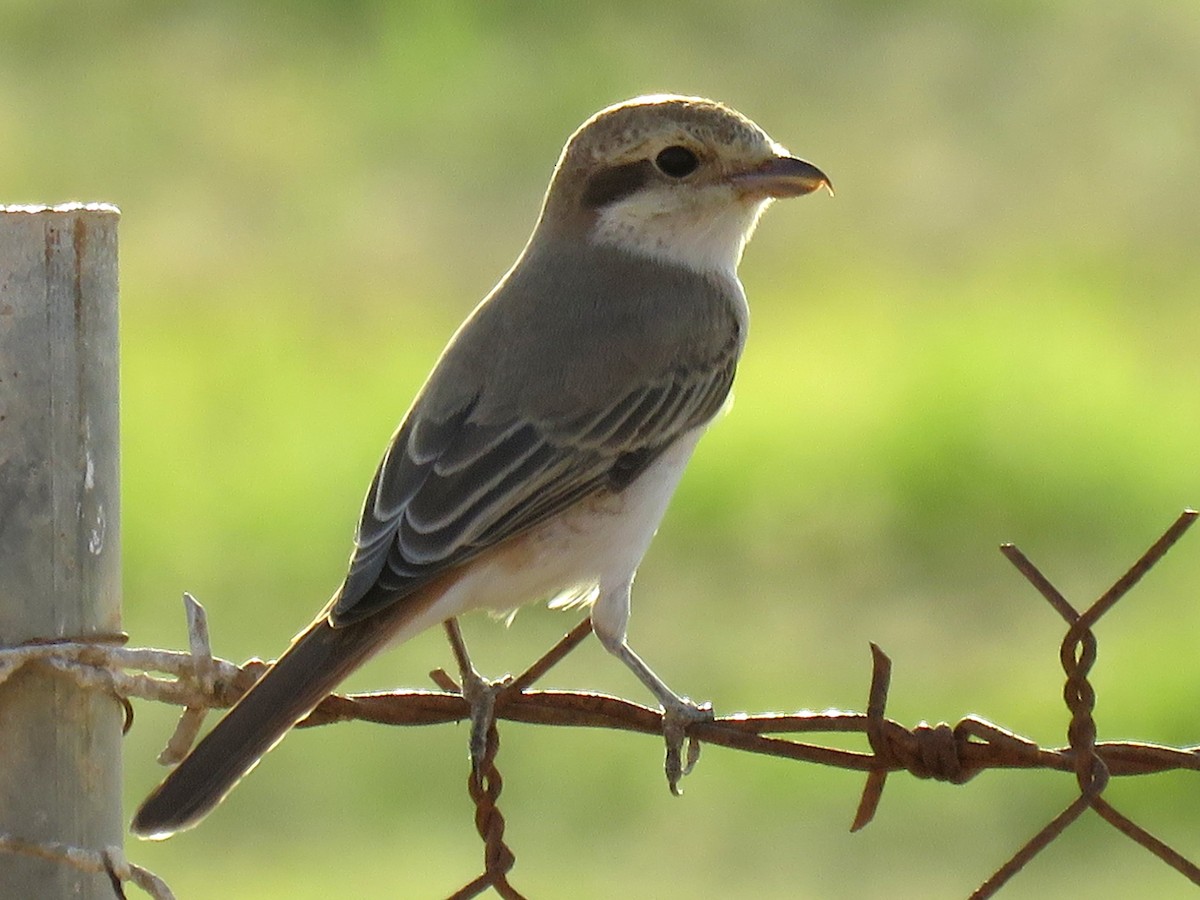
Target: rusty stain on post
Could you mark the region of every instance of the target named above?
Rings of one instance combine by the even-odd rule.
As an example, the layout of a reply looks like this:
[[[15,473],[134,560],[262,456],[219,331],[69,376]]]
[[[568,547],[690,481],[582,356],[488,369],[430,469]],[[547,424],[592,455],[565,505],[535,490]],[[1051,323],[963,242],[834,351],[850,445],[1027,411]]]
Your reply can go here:
[[[117,640],[120,627],[120,567],[118,455],[117,248],[118,209],[104,204],[73,204],[56,207],[0,207],[0,647],[65,640],[106,641]],[[20,671],[0,687],[0,831],[26,841],[51,841],[91,850],[122,845],[120,759],[121,705],[113,695],[83,689],[45,666]],[[0,897],[113,897],[111,880],[45,860],[6,856],[0,866]]]

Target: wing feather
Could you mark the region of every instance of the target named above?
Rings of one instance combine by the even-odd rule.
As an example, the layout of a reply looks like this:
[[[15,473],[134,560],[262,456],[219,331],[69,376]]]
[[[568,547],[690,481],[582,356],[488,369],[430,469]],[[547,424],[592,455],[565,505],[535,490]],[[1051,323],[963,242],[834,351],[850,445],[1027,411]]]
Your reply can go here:
[[[349,572],[330,609],[331,622],[339,626],[358,621],[397,601],[451,567],[525,531],[600,489],[618,492],[634,480],[679,436],[709,421],[722,406],[732,384],[738,348],[736,337],[713,360],[676,370],[590,414],[548,423],[515,418],[497,423],[477,420],[478,396],[441,419],[430,419],[418,403],[394,437],[368,493]]]

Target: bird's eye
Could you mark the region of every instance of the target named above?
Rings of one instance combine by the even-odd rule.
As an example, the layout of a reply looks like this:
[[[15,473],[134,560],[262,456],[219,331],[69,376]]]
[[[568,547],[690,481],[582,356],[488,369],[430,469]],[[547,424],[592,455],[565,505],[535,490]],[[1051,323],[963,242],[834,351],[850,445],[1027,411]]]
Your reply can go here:
[[[655,158],[655,166],[666,175],[673,178],[682,178],[694,172],[699,164],[699,159],[693,151],[684,146],[674,145],[662,150]]]

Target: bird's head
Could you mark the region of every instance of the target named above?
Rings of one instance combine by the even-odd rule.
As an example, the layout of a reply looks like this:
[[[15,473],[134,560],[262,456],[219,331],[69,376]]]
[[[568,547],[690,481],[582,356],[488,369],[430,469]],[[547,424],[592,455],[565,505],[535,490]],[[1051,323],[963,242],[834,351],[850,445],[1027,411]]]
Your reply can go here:
[[[792,156],[749,119],[729,107],[710,100],[672,95],[656,95],[637,98],[602,110],[579,127],[566,144],[545,199],[539,230],[552,229],[556,235],[617,247],[627,252],[706,272],[734,273],[744,248],[764,208],[775,199],[803,195],[832,184],[816,166]]]

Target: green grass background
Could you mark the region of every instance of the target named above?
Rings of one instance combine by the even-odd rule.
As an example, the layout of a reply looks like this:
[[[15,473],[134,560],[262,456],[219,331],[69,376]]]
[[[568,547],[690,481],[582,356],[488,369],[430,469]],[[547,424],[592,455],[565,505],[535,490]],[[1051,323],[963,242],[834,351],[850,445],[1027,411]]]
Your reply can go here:
[[[125,622],[135,644],[183,647],[182,589],[206,602],[219,655],[274,657],[338,584],[362,492],[386,440],[449,333],[521,249],[561,142],[594,109],[638,93],[668,89],[726,99],[831,174],[839,193],[782,204],[769,213],[742,266],[754,318],[733,412],[704,440],[638,580],[631,639],[669,682],[722,712],[865,706],[871,639],[896,661],[890,714],[909,724],[979,713],[1051,746],[1064,742],[1058,620],[994,549],[1014,540],[1080,605],[1102,591],[1187,504],[1199,503],[1200,268],[1200,17],[1192,0],[924,2],[414,3],[3,2],[0,10],[0,201],[108,200],[121,205]],[[892,777],[875,824],[848,835],[861,777],[709,748],[680,800],[667,795],[656,741],[622,734],[504,726],[501,757],[514,883],[534,897],[963,897],[1073,797],[1069,775],[989,772],[963,788]],[[482,858],[465,791],[465,728],[400,731],[354,724],[292,735],[201,828],[163,844],[130,844],[130,857],[162,874],[182,898],[432,897],[473,878]],[[1190,537],[1102,624],[1095,680],[1101,737],[1200,741],[1195,653],[1200,626],[1200,537]],[[1008,898],[1061,897],[1083,884],[1092,896],[1187,896],[1186,881],[1089,815],[1012,882]],[[1192,858],[1200,858],[1195,778],[1167,775],[1113,784],[1112,802]],[[481,616],[465,623],[480,664],[492,674],[521,668],[575,621],[535,608],[504,629]],[[125,755],[129,808],[161,777],[153,761],[175,713],[141,703]],[[426,686],[426,671],[450,660],[434,633],[370,665],[351,687]],[[588,644],[548,682],[645,698],[622,667]]]

